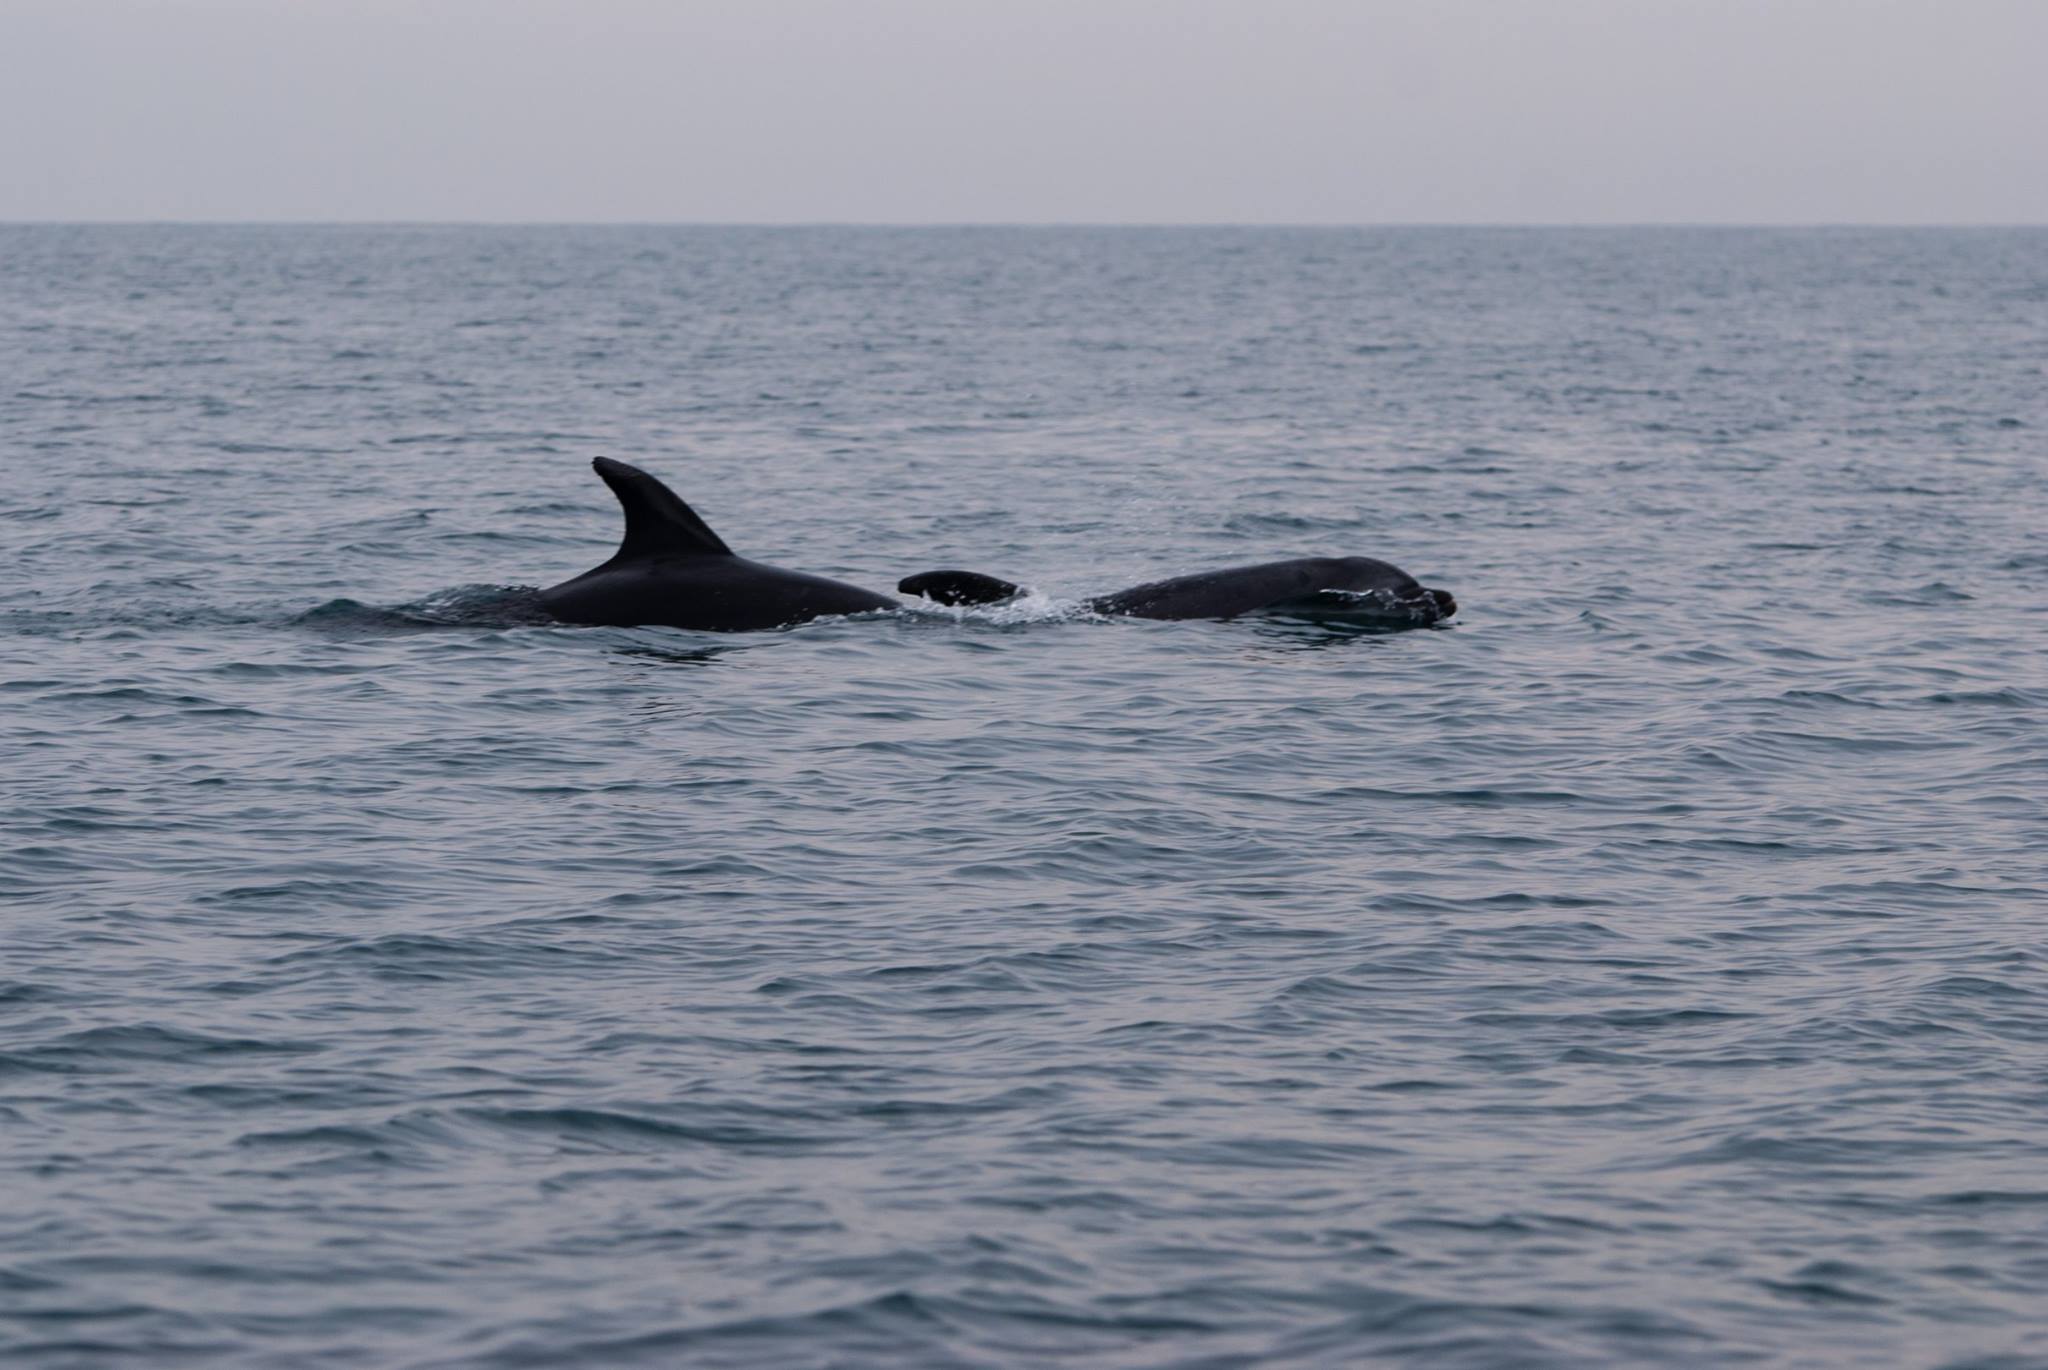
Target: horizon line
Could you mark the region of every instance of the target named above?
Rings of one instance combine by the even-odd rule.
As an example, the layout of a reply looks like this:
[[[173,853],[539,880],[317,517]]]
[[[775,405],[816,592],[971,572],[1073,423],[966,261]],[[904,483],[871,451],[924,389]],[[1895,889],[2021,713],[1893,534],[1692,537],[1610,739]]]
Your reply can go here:
[[[1390,229],[1559,229],[1582,230],[1669,229],[1792,230],[1984,230],[2048,228],[2048,221],[2008,220],[1956,221],[1922,220],[1485,220],[1139,220],[1083,219],[1061,220],[669,219],[365,218],[282,217],[278,218],[118,218],[0,217],[0,227],[279,227],[510,228],[987,229],[1264,229],[1291,230]]]

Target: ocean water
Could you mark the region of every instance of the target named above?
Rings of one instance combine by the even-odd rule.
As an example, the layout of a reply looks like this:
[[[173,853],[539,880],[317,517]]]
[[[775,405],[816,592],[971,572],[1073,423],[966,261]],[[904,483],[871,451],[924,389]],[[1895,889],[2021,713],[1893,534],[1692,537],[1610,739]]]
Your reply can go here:
[[[667,229],[0,226],[0,1361],[26,1367],[1926,1366],[2048,1366],[2048,231]],[[539,625],[511,608],[610,554],[620,523],[590,457],[633,460],[669,480],[741,554],[886,590],[910,571],[964,565],[1035,585],[1020,608],[873,616],[735,636]],[[1074,608],[1087,595],[1179,572],[1319,552],[1379,556],[1458,596],[1449,625],[1377,634],[1295,622],[1104,622]]]

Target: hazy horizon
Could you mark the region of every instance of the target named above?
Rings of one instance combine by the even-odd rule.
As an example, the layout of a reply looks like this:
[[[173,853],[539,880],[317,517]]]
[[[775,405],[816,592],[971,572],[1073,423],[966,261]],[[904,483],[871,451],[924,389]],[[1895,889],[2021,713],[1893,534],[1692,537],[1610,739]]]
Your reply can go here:
[[[2020,0],[1724,0],[1555,0],[1542,6],[1331,0],[1048,0],[1029,6],[898,0],[731,3],[726,0],[295,0],[9,0],[0,29],[0,221],[239,223],[1512,226],[2016,226],[2048,223],[2048,86],[2033,70],[2048,41],[2048,6]]]
[[[1235,229],[1328,231],[1345,230],[1585,230],[1589,231],[1680,230],[1807,232],[1874,230],[1926,232],[2048,229],[2048,220],[1922,222],[1886,221],[1535,221],[1268,221],[1008,220],[902,221],[837,219],[789,220],[706,219],[254,218],[19,218],[0,218],[0,225],[20,227],[272,227],[399,228],[816,229],[939,230],[1002,229],[1201,230]]]

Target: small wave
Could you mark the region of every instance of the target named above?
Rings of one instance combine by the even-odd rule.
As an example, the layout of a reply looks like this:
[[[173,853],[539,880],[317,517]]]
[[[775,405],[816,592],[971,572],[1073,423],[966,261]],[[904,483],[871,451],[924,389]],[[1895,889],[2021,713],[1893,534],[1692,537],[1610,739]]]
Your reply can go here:
[[[1324,622],[1345,622],[1364,627],[1391,629],[1438,625],[1444,618],[1443,612],[1433,600],[1402,597],[1383,589],[1355,591],[1329,589],[1270,607],[1265,613],[1275,618]]]
[[[183,1062],[252,1055],[296,1054],[320,1051],[318,1046],[296,1041],[222,1036],[146,1023],[89,1028],[67,1034],[22,1055],[70,1068],[104,1066],[117,1061]]]
[[[903,601],[903,617],[916,621],[992,624],[1002,626],[1075,620],[1092,616],[1081,600],[1055,598],[1035,589],[1027,589],[1023,594],[998,604],[977,606],[946,606],[933,601],[915,598]]]
[[[402,981],[440,981],[458,978],[488,978],[525,973],[546,975],[568,967],[620,962],[625,959],[613,953],[547,941],[517,943],[506,940],[462,939],[422,934],[391,934],[374,938],[341,940],[284,953],[270,959],[271,966],[311,966],[325,972],[352,966],[378,978]]]
[[[368,635],[459,627],[498,628],[545,625],[557,622],[541,605],[539,589],[527,586],[471,585],[444,590],[409,603],[392,606],[377,606],[346,598],[332,600],[296,616],[292,624],[337,636]]]
[[[1266,537],[1286,537],[1294,535],[1333,532],[1352,532],[1364,526],[1362,519],[1355,517],[1317,517],[1294,515],[1253,513],[1236,515],[1225,520],[1223,528],[1230,533]]]
[[[797,1124],[816,1121],[813,1114],[741,1107],[690,1109],[675,1104],[669,1111],[684,1113],[686,1117],[663,1117],[651,1111],[571,1106],[544,1108],[474,1108],[459,1110],[462,1119],[513,1134],[539,1136],[561,1144],[617,1150],[639,1150],[702,1146],[779,1150],[807,1147],[825,1139],[803,1132]]]

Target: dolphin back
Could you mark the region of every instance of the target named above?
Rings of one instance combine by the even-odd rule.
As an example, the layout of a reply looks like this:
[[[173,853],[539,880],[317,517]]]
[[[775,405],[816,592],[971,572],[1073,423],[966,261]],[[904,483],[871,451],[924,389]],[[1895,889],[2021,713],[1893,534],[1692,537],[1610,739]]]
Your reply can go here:
[[[1018,585],[992,576],[968,571],[947,569],[924,572],[904,578],[897,586],[899,593],[918,596],[947,606],[964,606],[994,604],[1016,597],[1022,590]]]
[[[1411,625],[1434,623],[1455,613],[1456,604],[1450,593],[1425,587],[1395,565],[1365,556],[1299,559],[1228,568],[1147,583],[1085,601],[1087,610],[1100,615],[1160,619],[1229,618],[1260,611]],[[904,577],[897,590],[948,606],[989,605],[1009,600],[1023,592],[1018,585],[987,574],[947,568]]]
[[[896,601],[841,582],[739,558],[680,497],[647,471],[607,458],[597,458],[592,466],[619,499],[627,525],[618,551],[605,563],[539,593],[541,606],[554,618],[565,623],[622,626],[662,626],[711,631],[746,631],[781,627],[821,617],[897,609]]]

